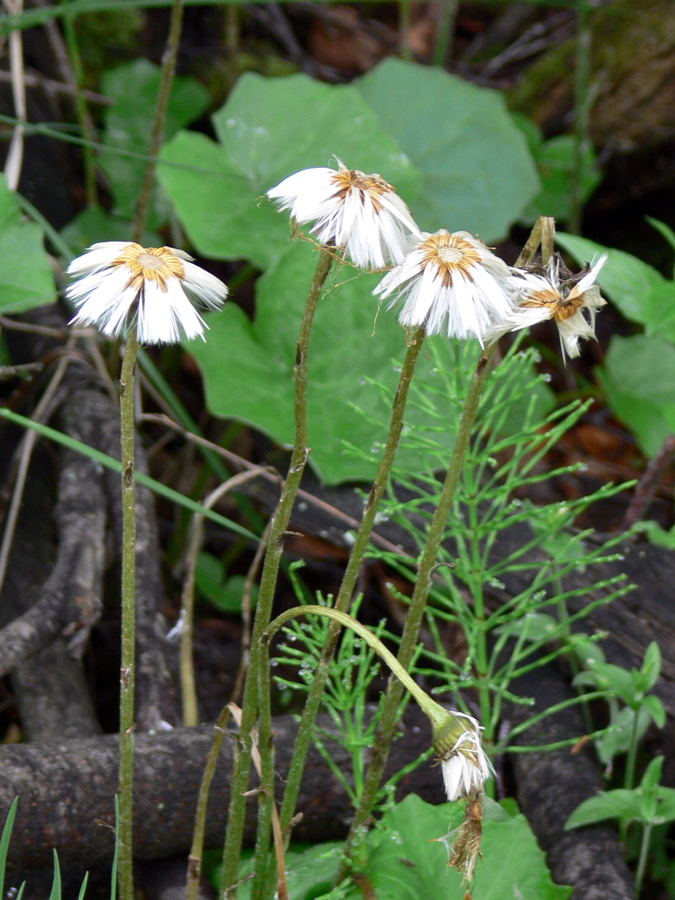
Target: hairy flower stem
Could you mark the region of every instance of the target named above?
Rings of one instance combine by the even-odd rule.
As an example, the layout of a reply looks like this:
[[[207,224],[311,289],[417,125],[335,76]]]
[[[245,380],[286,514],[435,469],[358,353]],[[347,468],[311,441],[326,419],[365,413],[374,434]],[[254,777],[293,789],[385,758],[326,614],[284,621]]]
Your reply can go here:
[[[136,323],[129,330],[121,369],[120,394],[123,531],[121,610],[121,651],[119,795],[118,860],[120,900],[134,900],[133,857],[133,792],[135,677],[135,570],[136,532],[134,476],[135,458],[134,374],[138,350]],[[161,147],[168,104],[174,77],[182,23],[183,0],[174,0],[157,101],[144,183],[135,212],[132,233],[133,241],[141,241],[147,225],[157,156]]]
[[[120,379],[120,398],[123,529],[121,610],[120,740],[118,855],[120,900],[134,900],[133,872],[133,831],[132,827],[133,805],[135,646],[135,552],[136,534],[134,474],[135,460],[134,373],[138,346],[134,324],[127,338]]]
[[[409,341],[392,410],[389,435],[377,476],[372,486],[353,545],[334,608],[344,613],[350,606],[359,572],[370,538],[381,499],[388,484],[402,429],[406,402],[409,388],[425,336],[425,329],[421,326],[413,334]],[[281,827],[286,837],[294,814],[307,752],[311,740],[312,730],[328,675],[329,667],[341,629],[340,620],[334,620],[329,631],[326,643],[311,687],[304,708],[289,769],[280,815]]]
[[[459,425],[457,436],[450,463],[422,554],[397,656],[398,661],[405,670],[410,667],[415,651],[438,553],[464,464],[479,403],[489,373],[496,346],[495,342],[483,350],[478,360]],[[365,776],[360,799],[346,842],[345,857],[349,859],[376,802],[390,747],[397,727],[400,704],[403,697],[403,687],[398,678],[390,676],[379,722],[373,741],[371,760]],[[544,254],[552,252],[552,237],[553,219],[539,218],[518,261],[518,265],[523,265],[532,260],[541,243]],[[334,883],[339,883],[348,873],[347,862],[341,864]]]
[[[251,651],[242,704],[242,718],[235,756],[224,850],[221,898],[236,898],[237,875],[243,835],[246,799],[244,795],[248,788],[252,739],[251,732],[257,717],[259,705],[258,675],[260,640],[270,621],[274,596],[283,549],[283,541],[308,454],[307,439],[307,382],[309,342],[313,320],[320,296],[334,258],[334,247],[322,250],[306,304],[296,351],[295,376],[295,443],[287,477],[284,483],[279,502],[271,523],[251,641]],[[263,699],[263,708],[269,711],[269,698]],[[266,694],[270,689],[269,682],[262,688]],[[261,747],[264,761],[268,748]]]

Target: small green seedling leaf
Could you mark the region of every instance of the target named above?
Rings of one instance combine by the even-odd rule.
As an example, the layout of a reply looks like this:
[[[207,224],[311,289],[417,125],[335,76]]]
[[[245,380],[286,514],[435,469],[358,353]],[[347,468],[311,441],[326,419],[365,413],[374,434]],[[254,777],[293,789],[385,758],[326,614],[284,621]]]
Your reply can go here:
[[[646,692],[652,689],[657,682],[661,668],[661,655],[658,643],[654,641],[650,643],[647,649],[641,670],[640,689]]]
[[[651,695],[644,698],[641,705],[642,709],[645,709],[649,714],[658,728],[662,728],[665,726],[666,716],[664,707],[660,699],[652,695]]]
[[[656,787],[660,784],[662,776],[663,756],[658,756],[650,762],[646,769],[641,781],[641,789],[644,795],[646,796],[655,794]]]
[[[587,825],[607,820],[615,819],[626,822],[634,820],[641,820],[641,796],[637,790],[617,789],[601,793],[581,803],[565,822],[565,830],[572,830]]]
[[[224,613],[237,614],[241,613],[246,580],[245,576],[239,575],[227,576],[225,568],[222,562],[210,553],[203,552],[198,555],[195,577],[196,586],[203,598],[207,600]],[[253,589],[251,599],[253,607],[257,600],[257,588]]]
[[[61,873],[56,850],[53,850],[53,856],[54,870],[53,881],[51,890],[49,900],[61,900],[62,894]]]

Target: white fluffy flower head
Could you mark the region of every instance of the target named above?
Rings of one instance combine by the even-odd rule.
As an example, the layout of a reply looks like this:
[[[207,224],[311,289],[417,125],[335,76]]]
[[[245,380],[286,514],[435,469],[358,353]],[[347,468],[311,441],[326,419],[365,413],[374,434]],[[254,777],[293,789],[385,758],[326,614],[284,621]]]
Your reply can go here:
[[[421,238],[421,233],[404,201],[399,197],[394,187],[377,174],[368,175],[358,170],[350,170],[338,159],[338,169],[326,168],[311,168],[295,173],[267,192],[269,198],[278,202],[280,209],[289,209],[292,219],[299,224],[315,223],[311,230],[320,243],[344,249],[355,265],[362,268],[383,268],[391,262],[400,263],[412,245]]]
[[[504,319],[511,311],[513,303],[508,285],[509,270],[505,263],[492,253],[486,245],[465,231],[451,233],[444,228],[431,235],[423,235],[423,240],[408,255],[402,264],[386,274],[373,293],[384,299],[391,298],[390,306],[401,300],[403,304],[398,321],[407,328],[424,325],[428,334],[445,332],[450,337],[466,338],[474,336],[482,343],[490,327]]]
[[[457,711],[453,711],[449,716],[449,725],[434,734],[434,747],[439,757],[447,799],[451,801],[474,798],[484,793],[484,782],[490,777],[492,766],[482,746],[481,737],[481,728],[475,718]]]
[[[599,260],[576,276],[572,276],[557,256],[552,256],[546,268],[541,272],[518,269],[512,269],[511,285],[518,298],[518,305],[501,325],[489,335],[496,338],[508,331],[518,330],[553,318],[559,330],[562,353],[572,358],[579,356],[581,340],[595,338],[595,315],[606,303],[596,283],[598,275],[608,258],[605,253]]]
[[[118,242],[95,243],[82,255],[71,262],[66,272],[77,279],[66,289],[66,296],[78,310],[70,324],[83,325],[92,324],[108,336],[119,336],[136,318],[138,339],[141,344],[178,343],[184,335],[188,339],[203,337],[206,324],[193,305],[197,303],[211,310],[220,309],[227,295],[227,288],[219,279],[194,264],[188,254],[172,248],[145,248],[136,243]]]

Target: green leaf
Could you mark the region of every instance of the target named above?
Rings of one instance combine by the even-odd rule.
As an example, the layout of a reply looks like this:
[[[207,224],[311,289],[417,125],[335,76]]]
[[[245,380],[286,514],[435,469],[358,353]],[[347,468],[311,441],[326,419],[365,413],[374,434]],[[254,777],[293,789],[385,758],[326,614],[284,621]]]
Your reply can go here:
[[[675,231],[666,224],[650,216],[646,216],[646,221],[659,232],[665,239],[672,249],[675,249]]]
[[[675,789],[660,786],[657,790],[658,801],[657,814],[658,821],[661,823],[675,820]]]
[[[196,586],[202,596],[220,610],[230,614],[240,614],[242,609],[242,602],[246,581],[245,576],[241,575],[226,576],[225,568],[222,562],[210,553],[203,552],[198,555],[195,576]],[[252,594],[252,607],[257,599],[257,589],[255,585]]]
[[[50,893],[49,900],[61,900],[62,892],[62,887],[60,869],[56,849],[53,850],[54,864],[54,870],[52,887]]]
[[[600,689],[607,689],[618,695],[622,695],[627,694],[632,697],[632,692],[634,684],[634,678],[630,671],[619,666],[603,662],[593,662],[589,667],[589,673],[580,673],[583,675],[587,674],[594,676],[596,683]],[[576,678],[574,683],[577,683]]]
[[[576,164],[576,149],[574,136],[568,135],[560,135],[545,141],[539,128],[532,120],[519,113],[512,113],[514,121],[526,137],[529,149],[535,161],[541,182],[542,189],[521,214],[521,221],[531,224],[541,215],[554,217],[558,222],[569,219],[571,211],[572,185]],[[592,147],[588,145],[583,152],[581,184],[581,203],[585,202],[602,180],[602,175],[596,164],[596,157]]]
[[[658,453],[667,437],[675,432],[675,396],[671,387],[675,382],[675,345],[657,336],[636,335],[628,338],[617,336],[612,337],[603,368],[598,369],[598,377],[607,395],[613,411],[634,433],[644,453],[651,457]]]
[[[641,820],[641,793],[637,790],[617,789],[601,793],[581,803],[565,822],[565,830],[572,830],[579,827],[610,819],[615,819],[627,821],[634,820]]]
[[[659,698],[651,695],[644,698],[642,702],[642,707],[647,710],[649,714],[658,728],[663,728],[665,725],[666,714],[662,703]]]
[[[622,708],[612,719],[612,728],[608,729],[596,742],[597,752],[602,762],[606,764],[615,757],[620,754],[628,752],[635,738],[638,743],[645,734],[651,722],[651,716],[646,707],[642,706],[636,711],[629,707]],[[637,714],[637,728],[634,727]]]
[[[380,428],[355,411],[352,404],[387,421],[386,403],[375,386],[366,382],[369,377],[388,384],[393,391],[398,380],[391,357],[404,357],[406,336],[391,314],[381,313],[373,336],[377,302],[369,295],[379,276],[368,275],[354,276],[354,270],[343,267],[333,277],[333,288],[321,298],[314,322],[309,353],[308,423],[311,463],[327,482],[372,477],[379,459],[374,453],[372,464],[345,453],[343,439],[368,450],[382,436]],[[206,317],[211,330],[207,342],[193,341],[187,345],[204,372],[208,406],[214,414],[247,422],[272,436],[277,442],[291,446],[294,439],[294,388],[293,371],[297,338],[305,297],[312,279],[316,258],[307,244],[300,242],[289,246],[277,264],[257,282],[256,317],[252,323],[235,304],[227,305],[223,311]]]
[[[111,149],[100,154],[100,163],[110,180],[115,203],[114,214],[132,219],[147,164],[145,156],[149,149],[153,117],[161,78],[161,69],[147,60],[140,59],[104,73],[102,81],[103,92],[115,100],[115,104],[107,110],[104,117],[105,125],[102,147]],[[167,112],[164,134],[167,141],[182,127],[198,118],[208,106],[210,99],[208,92],[194,79],[177,77],[174,82]],[[150,228],[156,228],[168,218],[168,206],[165,198],[154,197]]]
[[[218,136],[233,162],[251,183],[255,183],[261,193],[291,174],[305,168],[330,165],[335,155],[349,167],[368,172],[379,172],[401,192],[408,192],[419,183],[419,175],[396,143],[378,123],[378,118],[354,87],[323,84],[301,74],[271,80],[249,73],[240,79],[224,107],[214,115],[213,120]]]
[[[556,236],[556,242],[580,263],[585,263],[606,252],[609,258],[598,277],[598,283],[606,294],[627,318],[645,325],[648,334],[657,334],[662,338],[668,338],[675,341],[675,283],[664,278],[658,271],[630,254],[609,248],[584,238],[559,232]]]
[[[380,900],[417,900],[421,897],[440,898],[464,895],[460,874],[447,867],[447,855],[442,844],[446,842],[449,818],[451,829],[460,825],[464,810],[457,804],[430,805],[412,793],[395,807],[385,813],[379,826],[366,838],[367,862],[361,871],[370,879]],[[539,900],[566,900],[573,889],[552,883],[541,852],[523,814],[518,814],[513,801],[505,800],[501,805],[486,798],[483,825],[482,852],[484,858],[478,861],[476,878],[480,883],[482,900],[511,900],[515,897],[535,897]],[[296,900],[326,900],[337,895],[343,900],[364,900],[361,891],[354,883],[342,886],[337,894],[331,887],[343,847],[341,843],[327,843],[300,850],[291,847],[286,856],[289,896]],[[239,891],[242,900],[249,900],[251,880],[242,882]],[[239,877],[244,878],[252,869],[251,856],[241,867]],[[215,885],[219,887],[219,866],[210,873]]]
[[[268,80],[252,73],[240,77],[225,106],[212,117],[220,143],[215,143],[200,135],[182,133],[161,152],[160,179],[195,247],[203,254],[222,259],[245,258],[265,270],[286,250],[291,232],[287,213],[278,213],[264,197],[266,191],[301,168],[331,166],[336,155],[349,167],[382,174],[404,196],[415,192],[421,176],[389,136],[380,127],[374,113],[354,87],[322,84],[302,74]]]
[[[14,822],[18,806],[19,798],[15,797],[8,812],[0,841],[0,896],[4,896],[4,880],[5,876],[7,855],[11,837]]]
[[[502,94],[473,84],[438,69],[390,58],[374,68],[355,84],[376,113],[383,128],[425,177],[417,197],[407,200],[422,229],[434,232],[441,227],[466,230],[489,242],[504,236],[513,222],[517,220],[528,203],[540,190],[539,179],[525,139],[508,112]]]
[[[638,528],[641,534],[645,535],[649,541],[657,545],[666,547],[670,549],[675,549],[675,528],[668,531],[664,530],[660,524],[652,520],[647,520],[642,522],[638,523]]]
[[[640,786],[642,791],[645,796],[655,794],[655,790],[660,783],[662,776],[663,762],[664,756],[659,756],[650,761],[642,777]]]
[[[640,686],[643,691],[649,691],[657,683],[661,668],[661,655],[659,645],[654,641],[650,643],[647,649],[641,670],[641,677]]]
[[[14,193],[9,189],[4,175],[0,175],[0,313],[7,315],[54,303],[55,293],[52,273],[48,257],[44,250],[42,230],[37,224],[25,221]]]
[[[368,860],[365,872],[371,880],[377,897],[395,900],[417,900],[421,897],[463,897],[462,877],[456,870],[447,868],[447,856],[443,843],[447,836],[449,817],[451,830],[460,825],[464,811],[456,805],[444,804],[433,806],[422,801],[417,795],[412,794],[383,816],[378,843]],[[486,799],[481,851],[484,858],[477,863],[476,878],[482,900],[510,900],[515,897],[536,897],[540,900],[563,900],[570,895],[572,889],[553,884],[545,864],[545,859],[522,813],[508,816],[504,808]],[[357,888],[352,888],[346,896],[350,899],[362,898]]]
[[[584,633],[574,633],[569,636],[570,651],[582,666],[588,666],[605,662],[605,655],[597,640],[590,636]]]

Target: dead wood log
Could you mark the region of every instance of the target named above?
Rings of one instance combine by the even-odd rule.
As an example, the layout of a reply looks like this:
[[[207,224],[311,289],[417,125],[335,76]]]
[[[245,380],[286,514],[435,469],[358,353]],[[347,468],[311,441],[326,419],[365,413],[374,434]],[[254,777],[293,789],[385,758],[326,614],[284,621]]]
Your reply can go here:
[[[45,453],[37,451],[27,484],[1,599],[2,622],[29,610],[0,632],[0,653],[10,645],[5,667],[14,668],[12,680],[24,739],[45,741],[94,735],[100,732],[82,665],[73,649],[81,649],[83,645],[77,638],[60,636],[63,631],[74,626],[88,636],[88,627],[97,615],[100,586],[104,510],[96,509],[97,499],[94,484],[98,476],[91,463],[83,465],[71,455],[62,456],[63,465],[60,475],[56,520],[61,530],[62,540],[57,557],[53,545],[51,469]],[[38,617],[34,634],[44,633],[47,646],[26,657],[25,652],[33,601],[39,595],[38,611],[49,623],[49,629],[41,629]],[[46,582],[42,584],[54,557],[55,563]]]
[[[65,634],[70,655],[79,656],[92,626],[100,614],[105,512],[105,499],[99,467],[80,455],[67,451],[61,455],[54,520],[59,537],[58,552],[53,552],[51,518],[51,480],[42,472],[32,476],[26,492],[9,567],[8,589],[3,600],[0,637],[0,674],[6,674],[31,654],[45,647],[60,635]]]
[[[0,823],[16,795],[20,800],[8,856],[11,867],[34,868],[52,865],[52,847],[57,849],[61,863],[94,866],[112,860],[114,833],[114,796],[117,789],[118,737],[112,735],[60,743],[15,745],[0,747]],[[135,759],[134,854],[141,859],[160,859],[189,851],[197,797],[206,757],[213,739],[213,728],[204,726],[194,729],[180,729],[154,734],[137,734]],[[295,839],[316,841],[340,838],[345,835],[352,812],[347,794],[329,770],[319,751],[310,751],[298,806],[304,817],[294,831]],[[206,841],[210,847],[222,846],[229,796],[233,741],[226,739],[211,790]],[[430,745],[429,721],[419,712],[411,709],[403,736],[393,746],[390,764],[392,773],[412,761]],[[429,761],[405,777],[399,787],[399,796],[414,790],[432,803],[444,800],[439,773]],[[294,716],[281,716],[274,719],[277,770],[286,773],[297,728]],[[348,754],[339,744],[326,741],[334,760],[345,773],[351,769]],[[250,798],[245,837],[250,844],[254,836],[256,799]],[[331,719],[321,716],[321,726],[332,731]]]
[[[635,892],[632,877],[625,862],[616,827],[605,823],[568,832],[564,830],[565,821],[581,802],[603,790],[603,779],[587,747],[576,752],[568,748],[550,752],[516,754],[512,757],[517,785],[517,799],[546,854],[554,882],[574,886],[572,900],[634,900]],[[554,665],[548,665],[524,676],[510,687],[515,693],[533,698],[534,706],[508,704],[504,716],[514,726],[557,703],[570,699],[573,695]],[[533,746],[559,742],[584,733],[586,729],[579,706],[565,709],[536,723],[517,739],[516,743]]]

